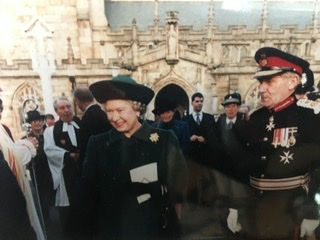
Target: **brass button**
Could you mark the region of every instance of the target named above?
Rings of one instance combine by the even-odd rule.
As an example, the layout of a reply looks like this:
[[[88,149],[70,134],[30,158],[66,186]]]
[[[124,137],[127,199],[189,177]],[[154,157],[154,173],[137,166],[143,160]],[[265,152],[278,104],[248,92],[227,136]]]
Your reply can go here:
[[[268,140],[267,136],[266,138],[265,136],[263,139],[264,142],[267,142]]]
[[[266,160],[266,156],[261,156],[261,160]]]

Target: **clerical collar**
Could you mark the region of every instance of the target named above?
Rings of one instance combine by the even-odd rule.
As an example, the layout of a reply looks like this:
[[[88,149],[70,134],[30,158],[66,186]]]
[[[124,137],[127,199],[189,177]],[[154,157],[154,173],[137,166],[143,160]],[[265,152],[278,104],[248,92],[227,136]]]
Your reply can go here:
[[[65,132],[68,130],[68,125],[71,125],[77,129],[79,129],[80,128],[76,122],[74,121],[70,121],[72,122],[63,122],[63,127],[62,131]]]
[[[273,109],[274,112],[279,112],[284,109],[292,105],[295,101],[294,96],[291,96],[289,97],[276,105]]]

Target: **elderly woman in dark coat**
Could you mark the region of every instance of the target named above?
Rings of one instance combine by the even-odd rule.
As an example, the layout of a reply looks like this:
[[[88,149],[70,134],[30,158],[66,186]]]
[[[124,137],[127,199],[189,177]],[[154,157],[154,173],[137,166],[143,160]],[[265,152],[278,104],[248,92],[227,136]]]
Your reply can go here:
[[[109,132],[91,137],[88,144],[84,167],[83,177],[89,198],[86,208],[96,206],[96,216],[97,222],[94,234],[97,239],[159,239],[164,236],[161,230],[164,215],[162,211],[164,203],[169,202],[177,212],[175,216],[180,217],[181,205],[185,182],[186,167],[184,157],[172,132],[152,128],[147,124],[138,122],[140,104],[148,104],[154,95],[152,90],[142,85],[138,84],[131,78],[127,76],[119,76],[107,81],[102,81],[92,84],[90,89],[97,101],[104,104],[108,118],[113,128]]]

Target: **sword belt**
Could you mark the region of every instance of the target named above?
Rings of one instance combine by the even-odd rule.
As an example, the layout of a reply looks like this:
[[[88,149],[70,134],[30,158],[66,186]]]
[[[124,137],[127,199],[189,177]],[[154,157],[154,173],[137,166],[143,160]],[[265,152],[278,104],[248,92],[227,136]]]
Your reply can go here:
[[[287,178],[271,179],[261,178],[257,178],[250,176],[250,185],[254,188],[258,189],[259,190],[271,191],[280,190],[294,189],[295,188],[302,187],[305,189],[304,190],[308,191],[308,184],[310,181],[310,177],[308,173],[306,173],[306,174],[298,176]]]

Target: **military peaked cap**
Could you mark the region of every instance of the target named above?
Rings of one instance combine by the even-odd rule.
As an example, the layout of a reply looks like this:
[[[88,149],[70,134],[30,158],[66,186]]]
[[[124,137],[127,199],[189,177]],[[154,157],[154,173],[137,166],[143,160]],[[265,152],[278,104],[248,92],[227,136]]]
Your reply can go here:
[[[224,97],[224,101],[221,103],[224,107],[225,106],[229,104],[234,104],[241,105],[241,95],[238,93],[231,93],[233,94],[228,94]]]
[[[309,66],[308,62],[298,57],[282,51],[278,49],[269,47],[265,47],[258,50],[255,55],[255,59],[259,66],[259,68],[254,77],[258,79],[269,78],[278,74],[286,72],[295,72],[301,76]]]

